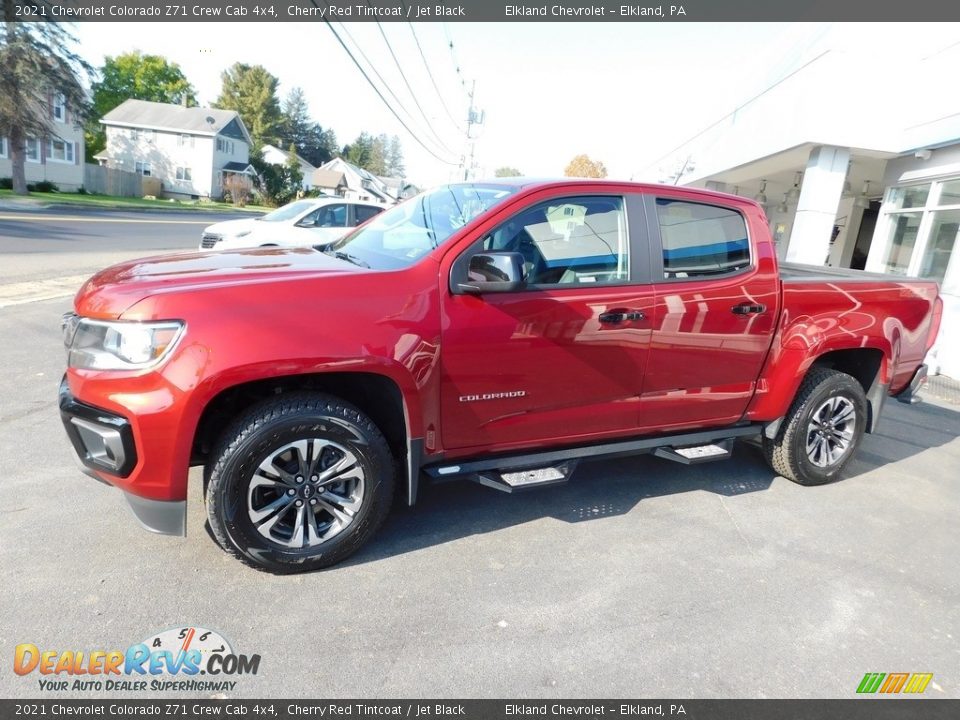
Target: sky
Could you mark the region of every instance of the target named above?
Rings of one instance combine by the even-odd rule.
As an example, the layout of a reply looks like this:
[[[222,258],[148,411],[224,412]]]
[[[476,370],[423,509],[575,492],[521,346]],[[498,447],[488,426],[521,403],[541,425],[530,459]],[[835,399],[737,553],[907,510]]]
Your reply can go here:
[[[334,130],[341,146],[363,131],[399,136],[403,145],[408,179],[424,188],[457,178],[459,158],[470,151],[462,129],[469,104],[467,90],[475,84],[474,106],[484,112],[484,125],[474,127],[477,176],[491,176],[497,167],[512,166],[529,176],[559,176],[572,157],[583,152],[603,162],[613,178],[657,181],[672,169],[661,156],[803,64],[830,37],[864,49],[866,72],[875,64],[877,49],[898,26],[806,24],[582,23],[422,23],[414,26],[427,63],[422,59],[407,23],[350,23],[334,26],[378,85],[372,65],[413,118],[406,122],[431,150],[423,149],[386,108],[323,22],[308,21],[300,23],[81,23],[76,26],[80,54],[97,67],[105,57],[133,50],[162,55],[179,64],[205,106],[219,94],[222,71],[233,63],[262,64],[280,80],[280,97],[297,85],[305,91],[314,120]],[[960,38],[959,28],[941,26],[901,35],[903,43],[925,46]],[[432,83],[436,84],[457,124],[448,116]],[[395,53],[403,74],[392,58],[383,34]],[[411,91],[422,107],[423,115],[411,99]]]

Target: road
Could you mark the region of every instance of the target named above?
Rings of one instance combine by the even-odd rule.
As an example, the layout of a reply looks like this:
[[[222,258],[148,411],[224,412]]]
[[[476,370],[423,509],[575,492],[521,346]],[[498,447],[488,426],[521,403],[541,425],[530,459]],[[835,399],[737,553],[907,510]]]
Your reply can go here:
[[[0,581],[5,598],[0,647],[9,662],[19,642],[57,650],[124,649],[164,629],[193,625],[219,630],[241,653],[261,655],[259,674],[239,678],[229,697],[852,697],[865,672],[933,672],[927,696],[960,698],[960,414],[955,406],[889,404],[878,434],[868,437],[846,480],[808,489],[774,476],[751,444],[738,445],[733,461],[688,467],[649,457],[584,463],[571,483],[513,497],[466,483],[427,488],[417,509],[395,511],[380,534],[351,561],[325,572],[280,578],[249,569],[220,551],[205,532],[199,472],[193,471],[186,539],[154,536],[138,528],[119,493],[78,473],[59,420],[54,398],[64,362],[58,319],[71,303],[63,297],[0,308],[0,457],[7,472],[0,486]],[[5,274],[11,247],[16,263],[33,253],[46,259],[35,271],[75,275],[107,257],[191,246],[198,226],[77,224],[47,218],[42,235],[28,222],[0,220],[0,248]],[[16,677],[8,664],[0,675],[0,697],[38,697],[37,674]],[[21,282],[34,278],[23,264],[12,276]],[[210,691],[168,696],[207,697]]]

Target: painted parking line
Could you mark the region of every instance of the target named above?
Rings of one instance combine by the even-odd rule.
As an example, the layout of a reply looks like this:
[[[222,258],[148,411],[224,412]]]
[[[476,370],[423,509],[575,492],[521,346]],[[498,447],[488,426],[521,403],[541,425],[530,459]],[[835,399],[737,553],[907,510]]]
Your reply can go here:
[[[112,218],[95,218],[75,216],[31,215],[0,215],[0,220],[13,221],[61,221],[103,223],[129,223],[152,224],[177,224],[208,225],[212,223],[208,220],[167,220]]]
[[[85,275],[69,276],[44,280],[13,283],[0,285],[0,308],[52,299],[74,295],[80,287],[91,275]]]

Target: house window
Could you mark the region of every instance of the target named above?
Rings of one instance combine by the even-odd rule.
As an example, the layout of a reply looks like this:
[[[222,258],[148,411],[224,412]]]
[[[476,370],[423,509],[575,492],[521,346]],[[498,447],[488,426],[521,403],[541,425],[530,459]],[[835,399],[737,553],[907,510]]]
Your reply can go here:
[[[74,160],[74,144],[71,142],[66,142],[62,140],[55,139],[48,142],[47,153],[48,160],[58,162],[73,164]]]
[[[139,138],[139,129],[135,128],[131,128],[129,132],[130,132],[130,136],[132,140],[137,141]]]
[[[191,173],[191,169],[186,167],[176,167],[176,180],[181,181],[192,181]]]
[[[193,148],[193,136],[186,134],[180,134],[178,141],[178,145],[181,147],[186,147]]]
[[[217,138],[217,149],[219,152],[223,152],[230,155],[234,155],[234,143],[230,141],[223,138]]]
[[[951,294],[960,293],[960,201],[960,178],[956,177],[943,180],[889,188],[875,236],[883,242],[875,242],[867,266],[868,270],[904,275],[914,275],[939,282],[943,291]]]
[[[26,160],[29,162],[40,163],[40,145],[39,140],[32,138],[28,138],[25,142],[25,152]]]
[[[0,158],[7,158],[9,153],[7,148],[8,144],[6,137],[0,137]]]
[[[143,162],[137,161],[135,164],[135,172],[143,176],[152,176],[152,170],[151,163],[147,162]]]
[[[54,120],[58,122],[65,122],[66,118],[65,99],[63,95],[58,93],[53,96],[52,112]]]
[[[144,129],[143,132],[144,139],[149,143],[154,143],[154,131],[151,129]]]

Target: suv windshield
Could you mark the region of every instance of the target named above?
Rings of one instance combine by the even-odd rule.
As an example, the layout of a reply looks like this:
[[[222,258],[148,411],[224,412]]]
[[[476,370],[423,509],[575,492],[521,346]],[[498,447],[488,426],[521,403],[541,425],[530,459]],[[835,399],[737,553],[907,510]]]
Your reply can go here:
[[[294,219],[302,213],[314,206],[315,201],[305,200],[294,202],[277,209],[259,218],[260,221],[269,222],[281,222]]]
[[[382,213],[360,228],[324,249],[324,251],[355,264],[379,270],[391,270],[407,267],[444,242],[470,221],[515,193],[518,188],[501,185],[467,184],[457,184],[441,187],[418,196]]]

